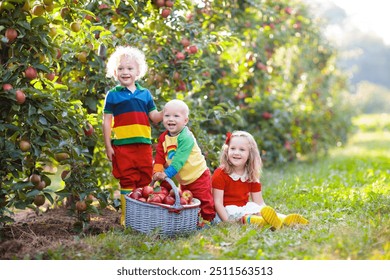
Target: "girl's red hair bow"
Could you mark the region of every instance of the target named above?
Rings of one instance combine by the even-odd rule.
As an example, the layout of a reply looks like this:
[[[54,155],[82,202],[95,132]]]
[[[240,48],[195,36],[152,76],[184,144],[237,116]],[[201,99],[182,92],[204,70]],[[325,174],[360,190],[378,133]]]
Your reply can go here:
[[[226,135],[226,137],[225,144],[229,144],[231,137],[232,133],[231,132],[227,132]]]

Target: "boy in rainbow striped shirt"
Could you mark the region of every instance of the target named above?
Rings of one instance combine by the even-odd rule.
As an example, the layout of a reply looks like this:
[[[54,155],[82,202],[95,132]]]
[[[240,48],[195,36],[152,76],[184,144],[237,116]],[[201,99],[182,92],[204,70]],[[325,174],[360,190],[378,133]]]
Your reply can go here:
[[[145,75],[147,70],[147,66],[145,56],[143,52],[136,48],[127,46],[125,47],[120,46],[116,48],[115,52],[109,58],[107,64],[107,77],[113,77],[120,84],[108,91],[105,99],[103,115],[103,134],[107,157],[112,163],[112,172],[115,178],[119,179],[120,184],[121,202],[121,224],[124,225],[125,215],[125,195],[129,193],[134,189],[138,187],[143,187],[149,184],[152,180],[153,161],[151,135],[151,128],[149,119],[156,124],[162,120],[162,112],[158,111],[151,94],[149,90],[140,86],[137,81]]]
[[[216,215],[211,189],[211,175],[205,159],[200,149],[194,136],[187,126],[189,113],[189,108],[183,101],[175,99],[170,101],[164,106],[163,113],[163,124],[166,129],[159,137],[158,142],[153,170],[153,179],[156,181],[164,180],[166,177],[170,178],[175,177],[179,183],[181,191],[190,190],[195,198],[199,199],[201,203],[200,208],[200,215],[206,223],[212,221]],[[198,226],[202,226],[202,221]]]

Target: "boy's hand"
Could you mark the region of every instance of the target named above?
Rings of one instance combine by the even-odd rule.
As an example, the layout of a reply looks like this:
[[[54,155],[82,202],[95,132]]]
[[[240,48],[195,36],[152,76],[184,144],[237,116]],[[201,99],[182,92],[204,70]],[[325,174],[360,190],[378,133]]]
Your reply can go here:
[[[164,173],[166,172],[157,172],[153,174],[153,180],[156,181],[161,181],[163,180],[168,176]]]
[[[111,162],[112,160],[113,155],[114,157],[114,151],[112,147],[108,148],[107,147],[106,152],[107,157]]]

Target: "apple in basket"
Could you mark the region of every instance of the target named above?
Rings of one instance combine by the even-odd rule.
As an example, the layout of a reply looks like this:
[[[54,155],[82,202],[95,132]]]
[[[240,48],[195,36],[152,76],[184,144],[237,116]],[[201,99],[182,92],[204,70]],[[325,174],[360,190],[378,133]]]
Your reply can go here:
[[[152,194],[147,198],[147,202],[162,203],[162,201],[161,197],[157,194]]]
[[[142,193],[138,191],[134,191],[130,193],[129,196],[131,198],[137,200],[142,197]]]
[[[145,186],[144,188],[143,186],[142,192],[142,196],[146,199],[148,199],[149,196],[154,193],[154,188],[151,186]]]
[[[170,194],[169,193],[168,189],[162,186],[161,185],[160,190],[159,192],[164,194],[166,195]]]
[[[173,205],[175,202],[175,198],[171,197],[173,196],[168,195],[163,199],[163,203],[169,205]]]
[[[192,193],[190,190],[185,190],[182,192],[182,196],[187,202],[187,204],[191,204],[193,198],[193,194]]]
[[[141,187],[139,187],[135,189],[132,191],[136,191],[141,193],[142,195],[142,192],[143,188]]]
[[[160,196],[161,200],[163,201],[167,195],[161,192],[156,192],[158,193],[154,193],[154,195]]]
[[[187,200],[183,197],[180,197],[180,204],[183,205],[187,205],[188,204]]]
[[[175,198],[175,193],[173,189],[172,188],[169,192],[169,195],[174,198]],[[179,194],[180,198],[182,196],[182,192],[181,189],[178,189]]]

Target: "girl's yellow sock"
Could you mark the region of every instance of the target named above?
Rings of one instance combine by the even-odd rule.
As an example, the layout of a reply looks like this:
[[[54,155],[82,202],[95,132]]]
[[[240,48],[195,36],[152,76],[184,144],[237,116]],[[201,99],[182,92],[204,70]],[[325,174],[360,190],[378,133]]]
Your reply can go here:
[[[281,228],[283,223],[281,219],[278,216],[276,212],[273,208],[269,206],[266,206],[262,208],[260,212],[265,221],[274,228],[276,229],[280,229]]]
[[[306,219],[302,216],[299,214],[294,213],[286,216],[283,220],[283,224],[287,225],[288,226],[300,224],[305,225],[309,223],[307,219]]]
[[[260,226],[264,226],[268,224],[267,223],[261,216],[257,215],[251,215],[249,214],[242,217],[241,220],[243,224],[255,224]]]

